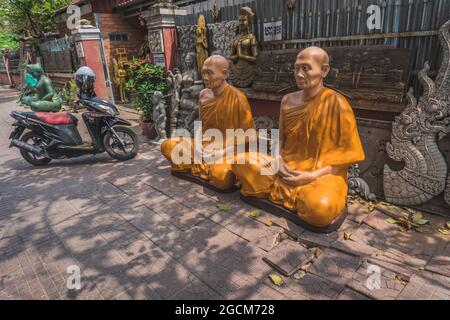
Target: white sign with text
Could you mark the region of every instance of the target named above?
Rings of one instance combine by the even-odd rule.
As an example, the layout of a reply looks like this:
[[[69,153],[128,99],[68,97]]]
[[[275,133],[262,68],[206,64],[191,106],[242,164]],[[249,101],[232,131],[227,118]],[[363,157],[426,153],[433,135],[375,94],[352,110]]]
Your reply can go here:
[[[269,41],[282,40],[282,20],[278,21],[264,23],[264,41]]]

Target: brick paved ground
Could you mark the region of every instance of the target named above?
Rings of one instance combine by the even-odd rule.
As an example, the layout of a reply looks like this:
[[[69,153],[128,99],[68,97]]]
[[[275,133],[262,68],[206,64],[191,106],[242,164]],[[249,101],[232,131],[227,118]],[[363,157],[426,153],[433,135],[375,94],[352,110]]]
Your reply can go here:
[[[248,217],[253,208],[238,200],[238,195],[221,195],[170,176],[168,163],[161,157],[157,148],[143,141],[140,154],[136,159],[123,163],[112,160],[106,155],[89,156],[73,160],[55,161],[46,167],[34,168],[22,160],[17,149],[8,149],[11,119],[8,111],[19,108],[15,105],[16,92],[3,88],[0,92],[0,299],[397,299],[450,299],[449,264],[449,238],[437,233],[400,232],[395,226],[386,223],[384,214],[376,210],[371,213],[360,204],[352,204],[350,217],[339,231],[328,235],[317,235],[265,213],[256,219]],[[278,264],[284,270],[303,269],[290,277],[284,277],[284,286],[276,286],[267,277],[272,274],[282,275],[266,264],[266,260]],[[81,271],[81,290],[68,289],[69,266],[78,266]],[[367,285],[375,265],[380,271],[380,289],[370,290]],[[446,219],[427,216],[433,227],[441,226]],[[217,204],[230,204],[230,211],[220,211]],[[344,240],[343,232],[352,232],[351,240]],[[269,219],[274,223],[269,227],[266,223]]]

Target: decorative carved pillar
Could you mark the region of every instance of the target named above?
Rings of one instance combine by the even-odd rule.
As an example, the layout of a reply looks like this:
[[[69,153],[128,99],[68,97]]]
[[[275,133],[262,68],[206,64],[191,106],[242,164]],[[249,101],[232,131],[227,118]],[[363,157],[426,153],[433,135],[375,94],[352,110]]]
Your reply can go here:
[[[100,29],[90,26],[82,26],[73,30],[72,33],[78,56],[80,60],[80,66],[87,66],[92,69],[96,76],[94,88],[97,97],[105,99],[110,99],[104,71],[101,55],[102,55],[101,46]]]
[[[142,13],[141,16],[146,22],[148,31],[148,35],[149,47],[154,59],[154,63],[158,65],[163,66],[168,70],[172,70],[176,63],[176,52],[177,47],[175,21],[176,16],[182,16],[187,14],[186,9],[180,9],[169,1],[158,3],[154,5],[148,10]]]

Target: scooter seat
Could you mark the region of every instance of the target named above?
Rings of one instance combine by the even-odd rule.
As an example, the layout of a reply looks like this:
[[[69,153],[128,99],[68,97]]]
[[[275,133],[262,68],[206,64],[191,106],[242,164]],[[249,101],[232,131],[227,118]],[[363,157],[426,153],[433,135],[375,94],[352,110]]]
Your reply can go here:
[[[78,120],[76,117],[71,114],[66,112],[64,113],[55,113],[39,112],[35,112],[35,116],[40,120],[46,123],[53,125],[65,125],[76,124]]]

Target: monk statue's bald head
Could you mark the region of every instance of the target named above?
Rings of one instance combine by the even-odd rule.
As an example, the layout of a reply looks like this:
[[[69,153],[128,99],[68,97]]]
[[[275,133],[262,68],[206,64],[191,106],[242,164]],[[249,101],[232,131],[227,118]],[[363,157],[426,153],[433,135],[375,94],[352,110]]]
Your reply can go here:
[[[329,73],[330,69],[330,60],[328,55],[326,51],[321,48],[312,46],[314,47],[309,47],[301,51],[298,55],[295,64],[295,76],[298,87],[303,90],[312,90],[320,86],[323,86],[323,81]]]
[[[206,88],[212,89],[217,88],[224,85],[228,76],[229,62],[225,57],[218,55],[213,55],[208,58],[205,61],[202,68],[202,77],[204,81]]]

